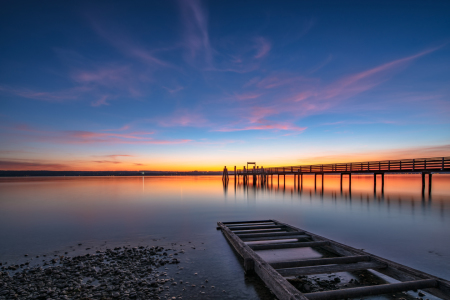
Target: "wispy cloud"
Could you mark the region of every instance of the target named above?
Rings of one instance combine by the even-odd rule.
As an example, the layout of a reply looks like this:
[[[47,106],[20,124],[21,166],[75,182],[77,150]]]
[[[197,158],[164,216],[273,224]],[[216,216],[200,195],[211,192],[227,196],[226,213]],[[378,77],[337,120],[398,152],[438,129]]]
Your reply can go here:
[[[208,65],[212,65],[213,52],[212,45],[211,47],[208,31],[208,24],[207,15],[199,0],[178,0],[182,16],[184,36],[184,44],[188,51],[188,61],[193,62],[202,56]]]
[[[247,124],[243,126],[225,127],[214,130],[214,131],[225,132],[245,131],[252,130],[260,130],[281,131],[290,131],[301,132],[307,129],[306,127],[300,127],[290,123],[285,122],[281,123],[264,119],[260,117],[259,119],[251,121]]]
[[[109,96],[105,95],[103,96],[99,99],[98,100],[91,103],[91,106],[96,107],[104,105],[108,105],[110,104],[106,102],[108,98],[108,97]]]
[[[102,24],[97,20],[91,18],[91,22],[92,26],[96,33],[104,39],[114,47],[126,55],[133,57],[148,65],[156,67],[168,67],[173,68],[173,65],[156,57],[152,52],[136,45],[130,38],[119,34],[110,29],[107,29],[108,25]]]
[[[203,127],[208,126],[209,122],[200,112],[194,110],[184,109],[177,109],[171,116],[167,116],[162,118],[157,118],[156,121],[160,126],[165,127],[174,127],[178,126],[183,127]]]
[[[268,40],[262,37],[259,37],[255,39],[256,45],[256,49],[257,51],[255,56],[254,57],[254,58],[259,59],[264,57],[268,54],[271,49],[271,45],[268,41]]]
[[[87,92],[91,91],[91,88],[85,86],[81,86],[63,90],[49,92],[37,91],[31,89],[25,88],[15,88],[3,86],[0,86],[0,91],[15,95],[21,97],[25,98],[45,101],[59,103],[69,101],[74,101],[80,99],[82,95]]]
[[[403,66],[407,63],[442,48],[442,46],[423,51],[416,54],[392,61],[356,74],[345,77],[328,86],[325,92],[322,96],[327,99],[337,97],[349,97],[360,93],[370,89],[387,80],[390,78],[389,73]]]
[[[50,170],[48,169],[57,170],[62,170],[70,168],[68,165],[56,163],[46,162],[41,161],[37,160],[30,160],[10,159],[4,160],[6,159],[0,159],[0,170]]]
[[[174,139],[170,140],[164,139],[159,139],[149,136],[154,134],[154,132],[142,131],[137,131],[126,133],[100,132],[77,130],[54,131],[44,130],[22,125],[23,126],[16,126],[6,134],[9,139],[24,139],[31,141],[46,143],[69,144],[157,144],[161,145],[166,144],[178,144],[191,142],[193,140],[187,139]]]

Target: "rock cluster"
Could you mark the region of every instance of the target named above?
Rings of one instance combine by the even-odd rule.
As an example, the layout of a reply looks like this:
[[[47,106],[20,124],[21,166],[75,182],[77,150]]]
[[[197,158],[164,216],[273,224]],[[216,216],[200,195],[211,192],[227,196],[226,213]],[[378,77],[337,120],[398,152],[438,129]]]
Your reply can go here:
[[[168,290],[170,286],[176,285],[174,279],[169,278],[167,273],[157,269],[167,264],[176,264],[180,262],[175,256],[185,252],[159,247],[142,247],[120,247],[99,251],[95,254],[89,254],[73,257],[60,256],[44,262],[44,266],[30,267],[26,264],[5,266],[1,267],[0,276],[0,299],[120,299],[158,299],[161,292]]]

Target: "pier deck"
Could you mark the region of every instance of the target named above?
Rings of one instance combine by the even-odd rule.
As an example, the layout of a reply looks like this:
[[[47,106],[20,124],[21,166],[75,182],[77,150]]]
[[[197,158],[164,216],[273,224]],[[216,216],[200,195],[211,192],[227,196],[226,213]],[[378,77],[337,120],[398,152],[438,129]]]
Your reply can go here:
[[[254,165],[252,170],[245,166],[241,169],[234,168],[235,184],[241,177],[245,185],[249,183],[249,179],[253,176],[253,184],[259,181],[262,185],[266,184],[269,178],[272,182],[274,175],[278,176],[278,184],[280,176],[294,175],[294,184],[297,184],[299,188],[303,186],[303,175],[314,175],[314,185],[316,187],[317,175],[320,175],[323,183],[325,174],[340,174],[341,179],[340,182],[342,187],[343,176],[348,175],[349,181],[349,187],[351,190],[351,174],[374,174],[374,190],[376,190],[377,180],[377,175],[381,175],[381,188],[384,193],[384,175],[388,173],[421,173],[422,177],[422,194],[425,194],[426,176],[428,176],[428,192],[431,193],[432,187],[432,174],[437,173],[450,172],[450,156],[446,157],[422,158],[410,159],[360,162],[308,165],[287,166],[266,168],[257,166],[255,162],[249,163]],[[225,184],[229,181],[229,175],[226,166],[223,173],[223,180]]]
[[[445,280],[354,248],[328,239],[276,220],[257,220],[259,221],[217,222],[218,227],[236,251],[243,257],[245,273],[256,273],[273,293],[280,299],[325,300],[342,299],[384,294],[420,289],[442,299],[450,300],[450,282]],[[371,269],[400,281],[399,283],[384,284],[309,293],[302,293],[286,280],[286,277],[363,270]],[[259,250],[293,248],[301,248],[303,247],[319,247],[335,255],[337,257],[268,263],[254,251]],[[297,242],[263,243],[267,241],[297,239]],[[251,240],[252,244],[245,244]],[[262,242],[254,244],[254,241]]]

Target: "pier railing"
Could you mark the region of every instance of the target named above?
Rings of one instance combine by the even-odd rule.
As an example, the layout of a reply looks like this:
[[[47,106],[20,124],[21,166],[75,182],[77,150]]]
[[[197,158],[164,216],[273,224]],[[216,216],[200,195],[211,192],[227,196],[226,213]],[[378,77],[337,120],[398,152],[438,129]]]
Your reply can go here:
[[[450,156],[445,157],[423,158],[414,159],[392,160],[377,161],[357,162],[344,163],[326,164],[306,165],[288,166],[265,168],[256,167],[252,169],[237,169],[235,174],[258,174],[262,173],[269,174],[287,174],[310,173],[350,173],[359,172],[364,173],[383,172],[423,172],[450,171]]]

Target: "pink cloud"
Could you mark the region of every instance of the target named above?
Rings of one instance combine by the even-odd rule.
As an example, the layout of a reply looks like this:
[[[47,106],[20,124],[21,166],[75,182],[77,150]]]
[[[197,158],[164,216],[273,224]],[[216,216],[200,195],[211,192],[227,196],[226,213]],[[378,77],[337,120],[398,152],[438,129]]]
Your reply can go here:
[[[185,109],[178,110],[171,116],[166,117],[158,119],[157,121],[160,126],[167,127],[173,127],[177,126],[188,127],[203,127],[208,125],[210,123],[203,116],[203,115],[197,112]]]
[[[281,130],[286,131],[292,131],[301,132],[307,129],[307,127],[301,127],[290,124],[282,123],[278,123],[270,122],[266,120],[259,120],[261,121],[257,122],[261,124],[250,125],[242,127],[234,128],[222,128],[214,131],[227,132],[241,131],[254,130],[268,130],[277,131]]]
[[[102,160],[100,161],[92,161],[96,163],[100,163],[115,164],[119,164],[123,162],[117,161],[106,160]]]
[[[0,160],[0,169],[3,170],[49,170],[47,169],[60,170],[66,169],[70,166],[62,164],[44,162],[37,160],[28,160],[12,159],[4,160]]]
[[[24,139],[28,141],[57,143],[60,144],[174,144],[187,143],[193,141],[188,139],[176,139],[172,140],[156,139],[147,135],[152,135],[155,132],[142,131],[138,131],[127,133],[96,132],[90,131],[82,131],[78,130],[70,131],[48,131],[35,129],[27,127],[16,127],[6,135],[11,138],[16,139]]]
[[[264,57],[268,54],[271,49],[271,44],[264,38],[260,37],[255,39],[257,52],[254,58],[259,59]]]

